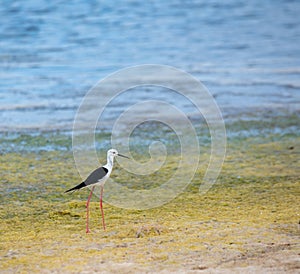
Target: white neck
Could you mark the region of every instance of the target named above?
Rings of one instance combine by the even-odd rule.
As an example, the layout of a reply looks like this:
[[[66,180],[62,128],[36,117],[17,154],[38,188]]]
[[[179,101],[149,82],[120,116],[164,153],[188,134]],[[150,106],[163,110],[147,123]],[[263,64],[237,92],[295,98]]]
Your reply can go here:
[[[107,158],[107,163],[108,164],[104,165],[110,169],[113,167],[114,156],[110,155],[108,155]]]

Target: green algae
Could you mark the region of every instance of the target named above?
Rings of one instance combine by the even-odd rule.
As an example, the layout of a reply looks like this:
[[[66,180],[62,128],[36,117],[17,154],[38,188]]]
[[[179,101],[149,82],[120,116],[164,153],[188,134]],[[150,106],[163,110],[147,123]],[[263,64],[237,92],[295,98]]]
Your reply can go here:
[[[199,268],[216,267],[231,258],[235,259],[249,257],[254,258],[259,257],[271,250],[291,250],[299,253],[299,211],[300,181],[299,170],[300,137],[285,135],[280,137],[273,134],[260,137],[235,138],[229,141],[226,160],[217,183],[206,194],[200,194],[199,189],[206,165],[201,165],[192,182],[183,193],[164,206],[147,210],[127,210],[104,203],[107,231],[102,230],[98,199],[93,196],[90,208],[90,218],[91,234],[85,234],[85,202],[88,194],[87,190],[78,191],[70,195],[63,192],[81,180],[75,167],[72,152],[68,150],[28,152],[22,153],[5,153],[0,156],[1,173],[0,212],[1,221],[0,234],[0,271],[17,272],[28,272],[59,271],[66,272],[95,271],[112,264],[132,263],[148,269],[157,270],[166,268],[175,270],[179,265],[191,270]],[[175,153],[170,155],[161,173],[150,175],[147,182],[143,177],[146,189],[159,176],[164,180],[168,179],[172,171],[177,168],[178,157]],[[126,184],[130,181],[129,187],[136,189],[140,188],[141,180],[138,176],[131,176],[116,165],[112,175],[120,183]],[[202,150],[201,161],[205,163],[209,148]],[[136,153],[136,159],[145,160]]]

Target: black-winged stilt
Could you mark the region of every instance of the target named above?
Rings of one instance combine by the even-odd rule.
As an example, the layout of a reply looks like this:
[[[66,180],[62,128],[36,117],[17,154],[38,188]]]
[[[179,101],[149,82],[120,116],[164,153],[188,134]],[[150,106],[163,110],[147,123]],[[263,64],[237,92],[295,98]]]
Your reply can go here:
[[[103,192],[104,185],[107,179],[109,178],[113,168],[113,164],[114,158],[115,156],[119,156],[130,159],[128,157],[118,153],[118,151],[114,149],[111,149],[107,151],[107,164],[95,170],[88,176],[86,180],[74,187],[64,192],[68,192],[81,189],[81,188],[89,186],[92,186],[91,191],[88,197],[86,205],[86,233],[90,233],[89,226],[89,205],[92,194],[96,185],[100,185],[100,207],[102,216],[102,220],[104,231],[105,229],[105,225],[103,208],[102,204]]]

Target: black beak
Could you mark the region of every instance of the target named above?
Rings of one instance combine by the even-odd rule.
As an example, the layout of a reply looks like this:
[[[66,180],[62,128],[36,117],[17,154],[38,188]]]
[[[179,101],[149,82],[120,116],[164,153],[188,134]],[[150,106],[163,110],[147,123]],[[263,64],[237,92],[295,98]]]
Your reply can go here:
[[[130,158],[124,155],[118,153],[118,156],[125,158],[130,159]]]

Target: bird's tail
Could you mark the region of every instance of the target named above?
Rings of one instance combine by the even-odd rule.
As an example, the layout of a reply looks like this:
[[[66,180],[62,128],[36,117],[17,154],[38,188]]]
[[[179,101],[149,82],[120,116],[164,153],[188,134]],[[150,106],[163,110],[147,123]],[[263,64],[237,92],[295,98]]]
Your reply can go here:
[[[77,190],[82,188],[86,186],[87,185],[83,182],[74,187],[64,192],[67,193],[68,192]]]

